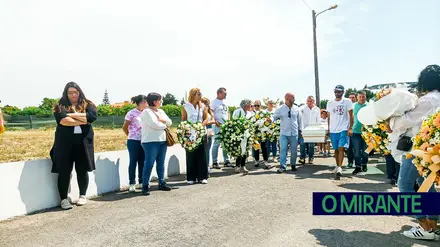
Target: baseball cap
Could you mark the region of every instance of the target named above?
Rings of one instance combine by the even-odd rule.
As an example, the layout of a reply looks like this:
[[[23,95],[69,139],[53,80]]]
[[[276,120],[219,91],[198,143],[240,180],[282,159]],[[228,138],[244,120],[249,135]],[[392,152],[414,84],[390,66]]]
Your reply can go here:
[[[337,85],[334,90],[340,91],[344,91],[344,86],[342,85]]]

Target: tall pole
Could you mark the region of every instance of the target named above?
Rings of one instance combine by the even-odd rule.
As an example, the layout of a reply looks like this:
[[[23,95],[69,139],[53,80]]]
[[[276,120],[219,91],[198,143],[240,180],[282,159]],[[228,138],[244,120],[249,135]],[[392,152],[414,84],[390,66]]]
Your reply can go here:
[[[313,28],[313,32],[314,52],[314,63],[315,83],[316,106],[320,107],[320,101],[319,82],[318,64],[317,49],[316,29],[316,14],[315,10],[312,10]]]

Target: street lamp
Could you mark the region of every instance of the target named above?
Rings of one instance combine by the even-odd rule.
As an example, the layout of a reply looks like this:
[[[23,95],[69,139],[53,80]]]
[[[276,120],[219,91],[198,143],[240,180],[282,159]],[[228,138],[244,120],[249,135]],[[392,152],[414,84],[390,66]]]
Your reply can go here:
[[[319,84],[318,65],[317,48],[316,29],[316,18],[321,14],[329,10],[335,9],[339,6],[336,4],[316,14],[315,10],[312,10],[313,26],[313,31],[314,51],[314,62],[315,82],[315,86],[316,102],[317,106],[320,106],[320,101]]]

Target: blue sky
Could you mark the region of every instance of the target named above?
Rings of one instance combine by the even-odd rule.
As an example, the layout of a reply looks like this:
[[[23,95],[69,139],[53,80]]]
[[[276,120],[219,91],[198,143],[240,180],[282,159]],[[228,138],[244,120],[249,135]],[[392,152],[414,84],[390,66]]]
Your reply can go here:
[[[311,10],[300,0],[235,0],[213,1],[209,0],[131,1],[104,0],[71,2],[52,0],[0,1],[0,79],[2,87],[0,94],[2,105],[8,104],[21,106],[38,105],[43,97],[59,97],[66,82],[75,81],[81,85],[87,96],[98,104],[107,88],[111,102],[121,102],[137,94],[155,91],[163,94],[169,92],[180,98],[193,87],[200,87],[205,96],[214,99],[216,89],[221,86],[228,88],[228,104],[237,105],[241,99],[282,98],[286,92],[294,92],[298,102],[304,102],[308,95],[314,95],[313,51]],[[333,96],[332,89],[337,84],[360,88],[367,84],[417,80],[418,74],[427,64],[440,63],[440,1],[432,0],[363,0],[305,0],[310,7],[319,11],[338,3],[338,8],[319,15],[317,24],[321,99],[329,99]]]

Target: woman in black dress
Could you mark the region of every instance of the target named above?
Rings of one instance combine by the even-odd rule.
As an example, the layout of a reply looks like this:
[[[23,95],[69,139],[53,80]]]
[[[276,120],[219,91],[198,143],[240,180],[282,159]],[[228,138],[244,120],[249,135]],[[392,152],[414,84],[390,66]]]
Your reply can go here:
[[[96,107],[91,101],[87,100],[81,88],[74,82],[69,82],[65,87],[61,98],[54,108],[54,114],[57,124],[54,144],[50,153],[53,164],[52,173],[58,173],[58,188],[61,201],[61,208],[71,210],[72,206],[68,199],[68,193],[70,182],[70,178],[74,162],[80,192],[80,196],[77,205],[81,206],[86,204],[86,194],[89,181],[88,172],[95,170],[94,147],[94,133],[91,123],[97,119],[97,111]]]

